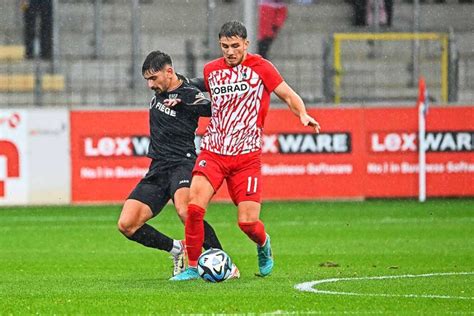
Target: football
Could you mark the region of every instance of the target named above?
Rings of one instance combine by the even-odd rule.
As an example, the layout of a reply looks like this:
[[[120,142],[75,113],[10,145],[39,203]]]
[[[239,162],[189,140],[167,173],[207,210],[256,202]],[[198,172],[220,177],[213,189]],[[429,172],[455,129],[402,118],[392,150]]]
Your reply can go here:
[[[201,254],[198,260],[198,271],[201,278],[207,281],[212,282],[221,282],[227,279],[231,275],[232,265],[232,261],[229,255],[224,252],[223,250],[211,248]]]

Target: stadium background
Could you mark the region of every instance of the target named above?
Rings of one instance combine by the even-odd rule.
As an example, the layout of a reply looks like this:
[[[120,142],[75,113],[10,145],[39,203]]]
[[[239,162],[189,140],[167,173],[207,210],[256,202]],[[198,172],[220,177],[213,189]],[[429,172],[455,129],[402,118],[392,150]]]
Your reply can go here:
[[[277,99],[273,98],[264,136],[264,199],[261,216],[272,239],[276,265],[271,276],[263,279],[253,276],[257,269],[254,244],[247,240],[235,223],[235,207],[229,203],[211,203],[206,216],[219,235],[220,240],[241,271],[241,279],[218,284],[169,282],[171,263],[167,255],[125,240],[116,228],[122,201],[146,169],[149,161],[144,156],[148,144],[147,105],[151,96],[138,72],[148,50],[163,49],[173,56],[177,70],[198,76],[204,62],[217,55],[216,30],[224,20],[239,18],[251,24],[257,20],[254,0],[55,0],[55,59],[51,62],[23,59],[21,0],[6,0],[0,4],[0,314],[252,314],[468,314],[474,310],[473,152],[474,84],[474,4],[456,0],[415,2],[394,0],[393,27],[353,27],[351,4],[342,0],[289,1],[289,18],[270,51],[270,57],[290,84],[304,98],[310,112],[317,117],[323,128],[321,135],[311,135]],[[430,105],[427,118],[427,202],[421,203],[414,199],[418,195],[417,82],[420,74],[426,78]],[[185,233],[171,204],[149,223],[177,239]],[[326,283],[309,288],[312,292],[300,292],[294,286],[317,280]],[[423,39],[412,41],[414,29],[424,32]],[[216,199],[227,200],[223,189]],[[201,135],[206,122],[202,121],[197,135]]]
[[[416,102],[419,76],[426,77],[430,107],[427,122],[429,145],[427,159],[428,167],[427,196],[474,196],[473,161],[474,45],[472,17],[474,5],[452,1],[441,4],[429,3],[417,4],[395,1],[392,28],[375,25],[353,27],[351,5],[344,1],[318,1],[308,4],[289,2],[289,17],[271,49],[270,57],[284,77],[305,100],[309,110],[322,122],[323,134],[316,136],[307,134],[274,96],[265,132],[264,167],[265,200],[391,197],[415,197],[418,191],[417,160],[417,119]],[[148,161],[144,156],[147,139],[146,106],[151,94],[146,88],[140,73],[142,60],[149,50],[161,49],[171,54],[177,70],[192,76],[198,76],[204,62],[219,54],[215,36],[222,21],[238,18],[249,24],[250,38],[254,40],[258,22],[256,1],[119,1],[74,1],[54,0],[55,34],[54,58],[52,62],[23,59],[21,12],[17,1],[2,2],[0,130],[0,204],[57,204],[83,202],[121,202],[146,169]],[[415,29],[424,34],[436,34],[445,40],[402,40]],[[337,43],[333,40],[341,33],[355,33],[355,39]],[[359,40],[365,34],[377,34],[382,40]],[[388,34],[395,34],[395,40],[385,40]],[[227,195],[220,193],[216,199],[225,200]],[[197,134],[203,134],[204,120]]]

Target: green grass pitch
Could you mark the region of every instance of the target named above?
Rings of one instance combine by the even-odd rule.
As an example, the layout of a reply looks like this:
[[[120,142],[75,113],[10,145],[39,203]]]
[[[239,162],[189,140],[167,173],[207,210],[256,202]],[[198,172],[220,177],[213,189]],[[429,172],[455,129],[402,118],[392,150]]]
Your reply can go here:
[[[414,314],[474,314],[474,199],[451,199],[447,200],[431,200],[423,204],[410,200],[380,200],[361,202],[314,202],[298,203],[282,202],[264,203],[262,217],[271,236],[275,262],[273,274],[265,279],[254,276],[257,271],[256,251],[252,242],[237,228],[235,207],[229,204],[212,204],[206,218],[214,227],[227,251],[239,267],[242,275],[241,279],[215,284],[202,281],[175,283],[168,281],[172,267],[168,254],[144,247],[124,238],[115,227],[121,206],[1,207],[0,212],[0,314],[184,314],[236,313],[324,314],[365,313]],[[151,224],[171,236],[182,238],[185,231],[170,205]],[[346,281],[319,284],[312,288],[333,292],[350,292],[358,295],[322,294],[295,290],[295,284],[333,278],[352,278]],[[428,277],[383,279],[370,280],[365,277],[418,275],[436,274]],[[328,262],[337,263],[336,267],[319,266]],[[439,273],[454,273],[447,275],[435,275]]]

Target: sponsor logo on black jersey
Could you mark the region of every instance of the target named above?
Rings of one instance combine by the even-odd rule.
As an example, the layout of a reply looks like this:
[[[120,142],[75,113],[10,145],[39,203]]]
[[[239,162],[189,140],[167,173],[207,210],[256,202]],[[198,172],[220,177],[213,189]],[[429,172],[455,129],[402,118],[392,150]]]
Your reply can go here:
[[[237,94],[241,94],[248,91],[250,88],[249,84],[247,82],[243,81],[243,82],[234,83],[230,84],[218,85],[211,88],[212,95],[217,96],[232,94],[236,93]]]
[[[170,116],[175,117],[176,117],[176,111],[166,106],[157,100],[156,96],[154,96],[151,101],[149,107],[151,109],[156,109]]]
[[[289,134],[283,134],[263,135],[262,153],[268,153],[293,154],[318,153],[332,153],[336,154],[349,153],[351,152],[351,134],[347,132],[342,132],[338,133],[331,133],[309,134],[305,133]]]
[[[128,156],[146,156],[148,151],[150,140],[149,136],[104,136],[102,137],[85,137],[83,140],[84,156],[89,157],[108,157],[115,156],[113,157]]]
[[[370,151],[374,153],[387,153],[414,152],[418,150],[419,142],[418,136],[416,132],[404,132],[394,131],[392,132],[372,132],[367,136],[369,137]],[[466,152],[474,150],[474,131],[431,131],[426,133],[425,137],[426,151],[431,152]]]

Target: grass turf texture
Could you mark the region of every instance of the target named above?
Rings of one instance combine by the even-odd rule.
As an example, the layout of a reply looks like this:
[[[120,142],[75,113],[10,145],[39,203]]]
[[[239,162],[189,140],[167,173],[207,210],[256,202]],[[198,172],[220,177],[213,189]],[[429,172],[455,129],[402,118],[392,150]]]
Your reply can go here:
[[[255,247],[237,227],[235,207],[227,204],[212,204],[206,217],[216,230],[224,246],[241,270],[242,278],[214,285],[203,281],[176,283],[168,281],[172,270],[168,254],[144,247],[124,238],[115,227],[121,206],[4,207],[0,211],[0,314],[38,313],[43,314],[150,314],[217,313],[404,313],[473,313],[474,306],[474,275],[440,276],[427,278],[345,282],[318,285],[318,289],[349,292],[398,295],[423,294],[471,297],[467,300],[411,297],[339,296],[300,292],[293,288],[296,283],[331,278],[474,271],[474,199],[432,200],[424,204],[406,200],[399,201],[277,203],[264,203],[262,217],[271,236],[276,268],[270,277],[260,278],[253,275],[257,270]],[[183,237],[183,229],[172,207],[168,206],[151,224],[172,236]],[[320,267],[320,262],[336,262],[340,267]]]

